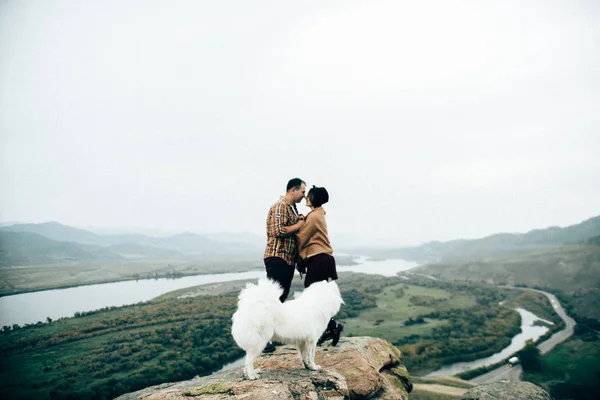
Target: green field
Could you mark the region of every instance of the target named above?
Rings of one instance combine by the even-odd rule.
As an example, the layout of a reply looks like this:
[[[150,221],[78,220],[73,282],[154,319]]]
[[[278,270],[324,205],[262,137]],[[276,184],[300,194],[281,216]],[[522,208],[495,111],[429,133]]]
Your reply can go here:
[[[600,340],[596,334],[587,334],[583,336],[575,336],[560,345],[551,352],[541,358],[542,372],[536,373],[525,372],[523,378],[543,387],[556,399],[574,398],[579,399],[597,399],[600,392]]]
[[[192,261],[170,260],[119,260],[111,261],[64,262],[55,264],[11,267],[0,267],[0,296],[29,292],[104,283],[141,279],[169,278],[196,275],[219,273],[240,272],[264,267],[262,263],[246,261]]]
[[[439,391],[428,390],[428,388],[424,388],[418,385],[416,385],[412,391],[409,396],[410,400],[460,400],[463,396],[460,394],[454,394],[446,393]]]
[[[572,244],[558,245],[543,250],[520,253],[504,253],[493,259],[479,258],[425,266],[418,268],[414,271],[444,279],[456,281],[487,282],[493,282],[499,285],[519,285],[542,289],[557,295],[564,293],[570,304],[563,304],[572,317],[576,316],[600,319],[600,309],[597,305],[600,300],[599,280],[600,272],[600,246],[597,238],[595,244]],[[600,220],[596,218],[596,224]]]
[[[465,380],[456,377],[448,376],[438,376],[434,377],[413,377],[411,382],[418,384],[425,384],[434,385],[434,384],[452,387],[466,389],[470,389],[474,387],[478,386],[478,384]]]
[[[513,290],[514,296],[510,301],[516,306],[521,307],[533,313],[539,317],[552,322],[556,325],[564,325],[564,323],[558,314],[554,310],[548,298],[544,295],[540,293],[528,290],[519,290]]]
[[[414,387],[410,395],[410,400],[448,400],[461,399],[463,394],[470,389],[478,385],[477,384],[467,381],[452,377],[413,377],[412,380]]]
[[[430,335],[433,328],[444,325],[447,321],[443,319],[433,319],[425,318],[426,323],[404,326],[406,320],[430,313],[437,310],[448,310],[454,308],[468,308],[476,305],[475,296],[471,295],[453,293],[443,289],[403,284],[398,284],[384,289],[376,298],[377,308],[364,311],[357,317],[345,320],[345,330],[349,335],[360,336],[377,336],[392,342],[397,342],[407,336],[414,335]],[[410,300],[416,296],[423,296],[433,299],[432,305],[419,305]],[[400,288],[404,293],[402,297],[398,297],[396,292]]]
[[[225,363],[241,357],[243,353],[235,344],[230,334],[231,318],[236,306],[236,297],[232,294],[222,296],[169,299],[129,306],[86,313],[78,317],[62,319],[51,323],[5,331],[0,334],[0,377],[1,397],[8,399],[49,398],[110,399],[121,394],[164,382],[188,379],[198,374],[204,374],[221,367]]]
[[[423,374],[446,364],[462,361],[467,361],[488,356],[504,348],[520,330],[520,316],[506,300],[512,295],[509,291],[482,284],[458,284],[421,278],[411,278],[408,282],[404,280],[385,280],[376,292],[364,287],[365,293],[373,298],[373,307],[363,308],[360,313],[341,318],[345,326],[344,334],[358,336],[364,335],[382,337],[397,346],[403,352],[403,363],[410,369],[412,374]]]

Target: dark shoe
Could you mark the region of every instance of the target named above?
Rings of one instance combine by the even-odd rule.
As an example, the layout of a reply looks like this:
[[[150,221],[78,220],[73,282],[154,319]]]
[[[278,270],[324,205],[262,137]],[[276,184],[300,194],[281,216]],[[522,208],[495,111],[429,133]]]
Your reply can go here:
[[[344,327],[343,324],[339,323],[338,323],[336,327],[334,329],[332,333],[332,346],[336,346],[340,339],[341,332],[342,332]]]
[[[407,393],[411,393],[411,392],[413,388],[413,384],[407,378],[403,376],[399,376],[398,378],[404,386]]]
[[[320,346],[326,341],[333,338],[332,333],[331,331],[327,330],[325,330],[317,342],[317,345]]]
[[[272,342],[268,342],[265,348],[264,347],[263,353],[271,353],[275,351],[276,349],[276,347],[274,343]]]

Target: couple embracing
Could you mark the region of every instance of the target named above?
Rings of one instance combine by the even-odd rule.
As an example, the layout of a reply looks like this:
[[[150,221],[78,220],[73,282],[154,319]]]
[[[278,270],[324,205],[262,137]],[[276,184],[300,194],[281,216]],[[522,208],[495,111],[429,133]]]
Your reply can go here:
[[[297,177],[288,182],[285,195],[280,198],[269,210],[266,221],[267,241],[264,257],[267,277],[276,282],[282,287],[283,292],[279,299],[283,303],[288,296],[296,267],[301,273],[306,273],[303,287],[307,288],[316,282],[334,280],[338,278],[332,249],[328,235],[325,211],[322,206],[330,200],[327,190],[323,187],[313,186],[306,194],[306,183]],[[344,326],[331,318],[325,331],[316,343],[321,344],[328,339],[332,339],[332,345],[336,346]],[[303,199],[311,210],[306,217],[298,213],[296,205]],[[270,342],[265,351],[273,351],[274,347]]]

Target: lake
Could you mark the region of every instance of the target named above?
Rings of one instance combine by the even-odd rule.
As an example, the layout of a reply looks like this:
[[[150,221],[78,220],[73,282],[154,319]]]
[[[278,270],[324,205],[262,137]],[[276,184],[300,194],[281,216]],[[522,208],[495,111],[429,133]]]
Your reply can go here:
[[[147,301],[171,291],[199,285],[249,279],[257,279],[265,276],[265,271],[262,269],[253,271],[230,273],[200,275],[171,279],[166,278],[137,280],[82,286],[70,288],[50,290],[0,297],[0,326],[16,324],[23,325],[28,323],[45,322],[47,317],[54,319],[73,316],[76,312],[89,311],[112,306],[122,306]],[[351,266],[338,266],[338,272],[358,272],[393,276],[400,272],[416,267],[418,263],[397,259],[378,261],[371,261],[364,257],[359,257],[354,260],[360,264]]]

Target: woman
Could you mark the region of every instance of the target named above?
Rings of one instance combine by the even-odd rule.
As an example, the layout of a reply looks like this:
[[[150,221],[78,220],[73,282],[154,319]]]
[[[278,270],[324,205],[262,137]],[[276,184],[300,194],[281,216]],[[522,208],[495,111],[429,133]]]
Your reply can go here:
[[[328,236],[327,225],[325,215],[325,211],[322,205],[328,202],[329,198],[327,190],[323,187],[313,186],[305,197],[306,204],[311,210],[306,216],[304,225],[300,229],[297,234],[297,241],[300,257],[303,259],[302,264],[306,271],[306,275],[304,283],[305,289],[313,283],[321,281],[335,280],[338,278],[336,269],[335,260],[332,255],[333,251]],[[332,345],[335,346],[338,342],[344,326],[331,318],[326,330],[316,344],[320,345],[328,339],[332,339]]]

